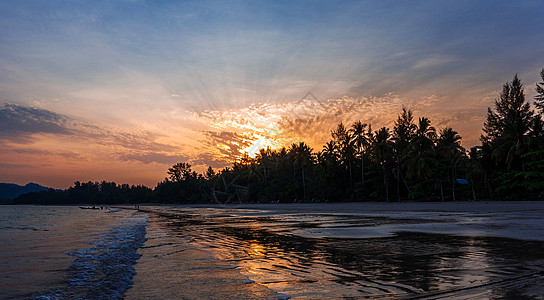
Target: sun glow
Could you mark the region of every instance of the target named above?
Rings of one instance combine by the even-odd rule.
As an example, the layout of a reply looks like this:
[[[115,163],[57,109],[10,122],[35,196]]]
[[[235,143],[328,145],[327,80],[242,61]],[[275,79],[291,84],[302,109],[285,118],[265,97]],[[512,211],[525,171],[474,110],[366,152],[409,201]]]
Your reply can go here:
[[[281,145],[277,142],[271,139],[267,138],[266,137],[257,135],[257,139],[250,142],[252,144],[247,147],[240,150],[240,154],[242,154],[247,153],[251,158],[255,158],[256,154],[259,153],[260,148],[261,149],[265,149],[269,147],[272,149],[277,149],[281,147]]]

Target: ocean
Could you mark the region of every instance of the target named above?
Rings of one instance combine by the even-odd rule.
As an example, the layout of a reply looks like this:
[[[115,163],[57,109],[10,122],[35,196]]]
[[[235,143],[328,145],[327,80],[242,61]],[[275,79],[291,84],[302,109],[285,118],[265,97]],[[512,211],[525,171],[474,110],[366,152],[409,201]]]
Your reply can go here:
[[[486,203],[314,204],[140,206],[139,212],[130,207],[91,210],[74,207],[36,206],[0,206],[0,299],[303,299],[416,298],[420,299],[455,298],[459,299],[544,298],[544,204],[536,202]]]
[[[132,278],[134,274],[134,265],[141,255],[136,252],[144,243],[147,224],[147,216],[128,210],[84,210],[77,207],[27,206],[0,206],[0,297],[4,299],[90,299],[116,299],[122,297],[125,291],[132,286]]]

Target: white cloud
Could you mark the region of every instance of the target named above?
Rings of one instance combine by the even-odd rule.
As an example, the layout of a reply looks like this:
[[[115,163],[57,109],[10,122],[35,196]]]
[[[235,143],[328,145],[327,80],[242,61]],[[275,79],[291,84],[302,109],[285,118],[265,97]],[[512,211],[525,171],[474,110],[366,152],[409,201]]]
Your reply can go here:
[[[422,69],[435,67],[445,65],[453,62],[460,61],[457,58],[449,56],[432,56],[419,60],[414,63],[413,68],[418,69]]]

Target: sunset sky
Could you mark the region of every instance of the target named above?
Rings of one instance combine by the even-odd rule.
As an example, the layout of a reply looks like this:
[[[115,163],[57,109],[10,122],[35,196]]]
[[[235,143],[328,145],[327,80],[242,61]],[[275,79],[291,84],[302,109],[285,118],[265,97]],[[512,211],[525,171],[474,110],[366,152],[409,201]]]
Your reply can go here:
[[[0,182],[24,184],[30,181],[57,188],[66,188],[75,181],[102,180],[153,186],[165,177],[168,167],[177,162],[190,162],[198,172],[210,165],[216,169],[227,166],[244,151],[252,153],[262,146],[278,147],[296,141],[305,141],[318,151],[330,137],[330,131],[341,121],[348,124],[360,119],[376,128],[391,125],[402,106],[413,109],[416,117],[427,116],[438,129],[450,125],[462,135],[464,147],[477,145],[487,107],[497,98],[503,85],[517,73],[525,85],[526,99],[532,100],[539,73],[544,66],[543,1],[208,1],[109,1],[0,1]]]

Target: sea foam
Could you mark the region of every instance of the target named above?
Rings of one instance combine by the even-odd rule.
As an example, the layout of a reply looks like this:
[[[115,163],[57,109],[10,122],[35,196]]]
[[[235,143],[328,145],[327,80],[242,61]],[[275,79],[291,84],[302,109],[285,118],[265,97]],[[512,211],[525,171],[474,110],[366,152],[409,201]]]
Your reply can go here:
[[[134,265],[140,256],[136,251],[144,244],[147,222],[147,217],[135,214],[125,220],[118,226],[99,236],[97,240],[91,242],[92,247],[75,250],[66,253],[75,257],[74,261],[68,271],[67,279],[63,287],[38,295],[33,299],[59,299],[72,298],[90,299],[117,299],[124,298],[124,293],[132,284],[132,278],[135,273]]]

